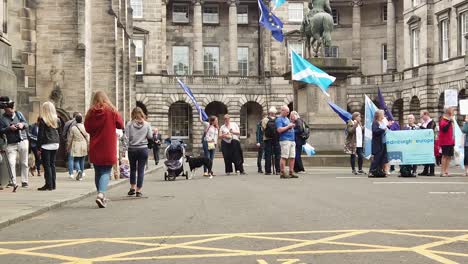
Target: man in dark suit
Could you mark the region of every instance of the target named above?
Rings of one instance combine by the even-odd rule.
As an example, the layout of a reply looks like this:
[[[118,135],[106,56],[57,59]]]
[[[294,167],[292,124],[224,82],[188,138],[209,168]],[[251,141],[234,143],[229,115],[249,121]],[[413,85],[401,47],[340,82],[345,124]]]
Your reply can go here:
[[[162,138],[160,133],[158,132],[158,128],[154,128],[153,131],[153,142],[154,142],[153,147],[153,151],[155,163],[157,166],[159,162],[159,157],[160,147],[162,142]]]

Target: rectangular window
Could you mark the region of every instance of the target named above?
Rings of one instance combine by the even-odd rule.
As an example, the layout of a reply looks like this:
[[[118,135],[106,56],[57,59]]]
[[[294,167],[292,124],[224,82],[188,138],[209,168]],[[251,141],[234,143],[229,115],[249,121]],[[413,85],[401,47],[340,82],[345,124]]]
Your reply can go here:
[[[387,9],[387,5],[383,5],[382,7],[381,14],[382,21],[387,21],[387,13],[388,13]]]
[[[142,18],[143,16],[143,0],[131,0],[131,6],[133,10],[133,17],[136,18]]]
[[[388,45],[384,44],[382,46],[382,71],[383,73],[387,72],[387,46]]]
[[[219,47],[204,47],[204,74],[208,76],[214,76],[219,75]]]
[[[172,49],[172,58],[173,70],[175,75],[189,75],[190,73],[189,60],[189,47],[185,46],[173,46]]]
[[[239,47],[238,50],[237,54],[238,58],[238,66],[239,74],[242,76],[248,76],[249,74],[248,64],[249,62],[249,48],[247,47]]]
[[[248,24],[248,6],[239,6],[237,9],[237,23],[240,24]]]
[[[298,41],[288,41],[288,44],[287,44],[289,48],[288,51],[288,68],[290,71],[291,67],[291,50],[295,51],[296,53],[302,57],[304,56],[304,54],[303,43]]]
[[[174,23],[189,23],[189,6],[186,4],[174,3],[173,6],[173,13],[172,18]]]
[[[339,23],[339,14],[337,9],[332,9],[332,14],[334,25],[338,25]]]
[[[330,47],[324,47],[324,53],[325,57],[329,57],[338,58],[339,54],[339,48],[336,46],[332,46]]]
[[[0,0],[0,27],[2,28],[0,28],[3,33],[7,33],[7,13],[7,0]]]
[[[412,6],[415,7],[419,5],[420,5],[420,0],[412,0]]]
[[[144,41],[142,40],[136,39],[132,41],[135,43],[135,48],[136,66],[136,74],[143,74],[144,68]]]
[[[204,5],[203,8],[203,23],[208,24],[218,24],[219,22],[219,9],[217,5]]]
[[[301,22],[303,21],[303,17],[304,7],[303,3],[288,3],[288,13],[289,21],[292,22]]]
[[[419,29],[412,29],[411,32],[411,42],[412,60],[412,66],[415,67],[419,65]]]
[[[440,49],[441,57],[440,55],[441,60],[445,60],[449,59],[449,44],[448,23],[448,19],[443,19],[445,20],[440,21],[440,40],[441,44]]]
[[[460,30],[459,29],[460,35],[459,37],[460,41],[460,51],[461,49],[460,55],[465,55],[467,48],[467,42],[465,36],[467,33],[468,35],[468,11],[460,14],[460,26],[459,24]]]

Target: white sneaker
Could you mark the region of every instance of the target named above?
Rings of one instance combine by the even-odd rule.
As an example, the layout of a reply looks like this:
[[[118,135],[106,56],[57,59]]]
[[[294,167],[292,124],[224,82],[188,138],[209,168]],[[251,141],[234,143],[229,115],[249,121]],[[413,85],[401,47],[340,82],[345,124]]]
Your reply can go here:
[[[75,176],[73,174],[69,174],[69,178],[73,180],[75,180]]]
[[[212,179],[214,177],[211,175],[210,174],[209,179]]]

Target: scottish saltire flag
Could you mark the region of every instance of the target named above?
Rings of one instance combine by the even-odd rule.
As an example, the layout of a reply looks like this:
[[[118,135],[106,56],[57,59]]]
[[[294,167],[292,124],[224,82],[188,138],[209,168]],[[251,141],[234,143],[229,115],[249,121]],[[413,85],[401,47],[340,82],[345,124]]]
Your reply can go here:
[[[295,52],[291,50],[292,79],[292,80],[301,81],[306,83],[313,84],[317,85],[327,96],[330,96],[327,91],[329,86],[334,82],[336,78],[329,75],[300,56]]]
[[[265,5],[262,0],[258,0],[258,2],[260,13],[259,23],[264,27],[272,32],[272,35],[277,41],[282,42],[284,38],[282,30],[283,26],[283,25],[282,21],[271,12]]]
[[[364,155],[366,159],[370,159],[370,158],[372,154],[372,125],[375,112],[378,110],[377,106],[373,103],[371,99],[366,95],[365,98],[365,123],[364,144]]]
[[[279,7],[287,1],[285,0],[274,0],[274,5],[273,9],[275,9]]]
[[[201,116],[203,121],[208,121],[208,116],[204,110],[199,106],[194,96],[189,87],[184,84],[178,77],[177,80],[180,85],[184,90],[186,94],[187,94],[194,104],[197,110]]]

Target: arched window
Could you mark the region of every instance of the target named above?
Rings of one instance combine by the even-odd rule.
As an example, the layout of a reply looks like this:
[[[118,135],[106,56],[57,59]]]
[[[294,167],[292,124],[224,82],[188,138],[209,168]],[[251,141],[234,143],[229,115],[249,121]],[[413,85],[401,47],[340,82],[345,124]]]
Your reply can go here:
[[[192,119],[192,109],[188,103],[182,102],[176,102],[170,106],[169,113],[169,126],[170,134],[172,138],[188,139],[191,135]]]
[[[398,122],[401,126],[404,122],[403,109],[403,99],[399,99],[395,101],[392,107],[392,114],[394,118],[394,120]]]
[[[420,114],[420,101],[418,97],[417,96],[413,96],[410,102],[410,110],[409,108],[410,114],[411,114],[415,115],[416,119]]]
[[[228,110],[226,105],[221,102],[217,101],[213,101],[206,106],[205,111],[206,112],[208,116],[216,116],[218,117],[218,121],[220,128],[224,123],[224,115],[228,113]]]

